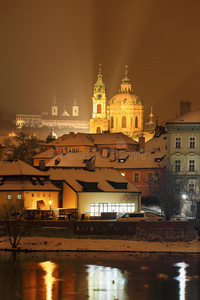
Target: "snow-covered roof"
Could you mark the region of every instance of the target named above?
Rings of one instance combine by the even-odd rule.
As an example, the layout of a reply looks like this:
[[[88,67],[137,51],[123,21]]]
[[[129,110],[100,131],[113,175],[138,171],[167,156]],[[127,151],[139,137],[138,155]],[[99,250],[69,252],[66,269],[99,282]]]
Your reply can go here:
[[[158,137],[154,137],[145,143],[145,150],[151,152],[161,149],[159,150],[166,150],[167,148],[167,133],[163,133],[165,134],[162,134]]]
[[[88,191],[111,192],[133,192],[140,193],[140,191],[131,183],[123,176],[115,170],[111,168],[97,168],[93,171],[89,171],[85,169],[81,168],[75,169],[76,168],[68,169],[53,169],[53,168],[48,171],[51,180],[63,180],[73,188],[77,192]]]
[[[20,160],[9,160],[7,161],[1,161],[0,164],[0,176],[22,175],[39,176],[43,176],[41,177],[47,176],[49,175],[45,172],[40,171],[24,162]]]
[[[85,152],[73,153],[68,153],[65,155],[59,155],[55,157],[49,162],[45,165],[48,167],[64,168],[77,167],[86,167],[86,160],[93,158],[96,167],[112,168],[117,169],[134,169],[141,168],[139,169],[150,168],[157,168],[164,167],[166,162],[166,154],[167,150],[166,150],[160,149],[154,149],[151,151],[142,151],[138,152],[134,151],[113,151],[115,150],[108,151],[108,154],[103,156],[100,152],[91,152],[83,153]]]
[[[82,133],[76,133],[78,134],[70,133],[72,134],[67,134],[62,137],[58,138],[57,140],[50,143],[47,145],[58,146],[64,146],[68,147],[73,146],[87,146],[94,147],[94,143],[88,138],[88,134]]]
[[[137,142],[131,138],[120,132],[118,133],[114,133],[104,132],[106,133],[94,134],[90,134],[90,138],[94,139],[94,144],[99,145],[104,145],[109,144],[107,145],[115,144],[113,145],[119,144],[119,147],[121,143],[126,144],[136,145],[139,143]]]
[[[3,184],[1,185],[0,186],[0,191],[36,191],[40,192],[45,191],[59,191],[60,189],[53,185],[49,179],[47,178],[44,179],[42,184],[38,183],[40,182],[39,179],[33,178],[36,180],[36,184],[33,184],[32,180],[31,182],[31,178],[11,177],[7,177],[3,180]]]
[[[54,157],[56,153],[56,150],[52,147],[50,147],[50,148],[44,151],[39,154],[36,155],[32,158],[36,158],[40,159],[45,158],[50,158],[50,159]]]
[[[171,121],[167,122],[167,124],[182,123],[180,124],[189,123],[200,123],[200,107],[198,108],[193,111],[183,115]]]

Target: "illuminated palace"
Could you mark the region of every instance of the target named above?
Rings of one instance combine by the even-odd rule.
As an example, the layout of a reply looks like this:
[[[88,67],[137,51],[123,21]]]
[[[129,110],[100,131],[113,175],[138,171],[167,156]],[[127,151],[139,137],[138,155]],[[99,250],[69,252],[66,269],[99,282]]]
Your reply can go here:
[[[138,137],[143,131],[143,117],[144,111],[143,106],[143,102],[134,94],[130,80],[128,77],[128,66],[125,66],[125,75],[123,79],[122,78],[121,88],[118,94],[117,94],[108,101],[107,101],[105,84],[103,83],[101,69],[101,65],[99,65],[99,73],[97,77],[97,81],[94,86],[94,91],[92,99],[93,108],[92,111],[92,119],[90,119],[90,133],[100,133],[108,130],[112,133],[121,132],[131,137]]]
[[[46,112],[38,114],[17,114],[16,117],[16,124],[17,128],[27,127],[38,128],[45,126],[49,127],[60,128],[69,128],[73,130],[79,130],[83,129],[85,130],[89,129],[89,125],[88,120],[86,120],[82,119],[79,115],[79,108],[76,97],[74,99],[72,107],[72,113],[71,117],[70,115],[66,110],[64,105],[63,111],[59,114],[58,105],[56,99],[56,95],[54,95],[53,101],[51,107],[51,111],[50,115]]]

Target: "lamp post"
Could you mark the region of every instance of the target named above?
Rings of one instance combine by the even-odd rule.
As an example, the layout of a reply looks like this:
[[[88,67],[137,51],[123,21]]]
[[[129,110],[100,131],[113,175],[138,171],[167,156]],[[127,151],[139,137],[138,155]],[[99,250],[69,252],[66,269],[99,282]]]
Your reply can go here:
[[[51,211],[51,206],[52,202],[51,199],[49,202],[50,208]]]

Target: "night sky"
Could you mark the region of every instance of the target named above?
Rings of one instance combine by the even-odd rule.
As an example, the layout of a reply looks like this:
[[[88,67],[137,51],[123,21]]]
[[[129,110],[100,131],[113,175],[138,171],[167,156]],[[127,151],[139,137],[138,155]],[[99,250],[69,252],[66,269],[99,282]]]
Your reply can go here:
[[[1,111],[8,113],[19,113],[47,111],[50,107],[55,91],[61,111],[64,105],[70,114],[74,96],[78,99],[81,111],[86,119],[91,117],[93,88],[98,71],[98,64],[102,63],[103,79],[106,85],[108,99],[115,95],[120,88],[121,81],[124,75],[124,65],[128,65],[129,77],[133,85],[133,89],[137,96],[144,101],[146,115],[150,114],[150,106],[154,106],[154,114],[161,123],[175,116],[179,111],[179,101],[192,101],[192,110],[200,106],[199,88],[200,84],[200,0],[34,0],[0,0],[0,91]]]

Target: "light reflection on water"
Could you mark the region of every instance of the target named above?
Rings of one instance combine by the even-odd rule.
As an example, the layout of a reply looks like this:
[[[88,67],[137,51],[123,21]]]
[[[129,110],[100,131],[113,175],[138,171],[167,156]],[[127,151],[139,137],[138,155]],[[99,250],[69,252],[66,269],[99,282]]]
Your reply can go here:
[[[40,262],[39,264],[43,269],[46,273],[44,277],[46,288],[46,300],[50,300],[54,299],[52,297],[53,283],[57,280],[54,276],[53,278],[53,273],[57,266],[56,264],[50,261]]]
[[[175,277],[174,279],[178,280],[179,282],[179,300],[185,300],[186,290],[186,282],[190,279],[187,279],[186,272],[186,268],[190,265],[184,262],[178,262],[180,263],[176,263],[172,266],[174,266],[179,268],[179,276]]]
[[[95,265],[87,265],[88,269],[87,270],[88,274],[87,281],[88,279],[88,284],[89,296],[91,300],[115,299],[124,299],[126,293],[124,289],[125,281],[126,281],[123,277],[123,273],[118,269],[116,268],[106,267]]]
[[[112,300],[116,299],[123,300],[135,299],[142,300],[200,300],[200,270],[199,266],[200,260],[198,256],[184,256],[184,262],[178,256],[160,255],[154,256],[142,255],[138,256],[122,254],[68,254],[27,254],[17,253],[13,259],[11,253],[1,253],[0,258],[0,299],[11,300],[15,299],[32,300],[84,300],[88,299],[93,300]]]

